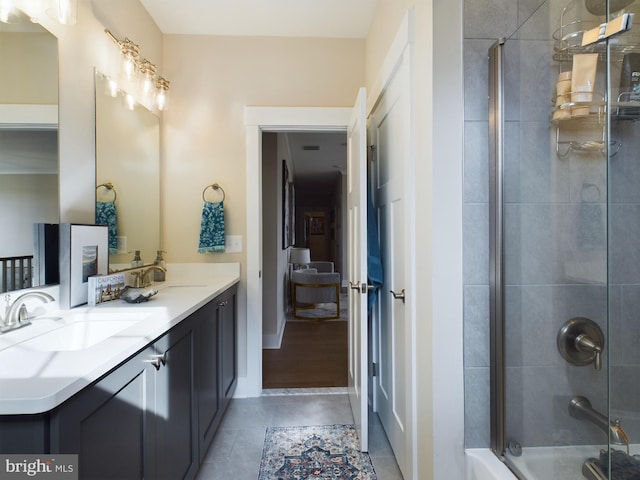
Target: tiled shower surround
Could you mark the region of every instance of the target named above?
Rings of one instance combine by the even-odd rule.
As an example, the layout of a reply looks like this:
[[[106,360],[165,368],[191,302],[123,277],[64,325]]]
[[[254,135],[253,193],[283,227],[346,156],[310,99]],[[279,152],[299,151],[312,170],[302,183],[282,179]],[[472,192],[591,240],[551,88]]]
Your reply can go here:
[[[640,139],[637,122],[615,123],[612,128],[612,140],[622,141],[622,148],[610,162],[608,176],[606,158],[600,153],[572,154],[562,159],[556,154],[555,129],[549,122],[559,65],[553,61],[553,33],[559,25],[560,14],[570,0],[464,0],[465,143],[464,162],[464,300],[465,370],[465,443],[467,448],[489,447],[489,332],[488,77],[487,49],[500,37],[508,37],[505,49],[507,74],[505,142],[505,256],[507,339],[507,440],[516,440],[524,446],[594,444],[607,442],[603,433],[591,425],[568,416],[568,400],[575,395],[588,396],[594,407],[607,414],[607,382],[610,374],[612,416],[619,417],[632,442],[640,442],[640,389],[637,381],[640,363],[640,156]],[[601,372],[590,366],[576,367],[563,360],[556,348],[556,333],[567,319],[580,316],[591,318],[599,324],[609,341]],[[598,63],[599,72],[605,68],[604,62]]]

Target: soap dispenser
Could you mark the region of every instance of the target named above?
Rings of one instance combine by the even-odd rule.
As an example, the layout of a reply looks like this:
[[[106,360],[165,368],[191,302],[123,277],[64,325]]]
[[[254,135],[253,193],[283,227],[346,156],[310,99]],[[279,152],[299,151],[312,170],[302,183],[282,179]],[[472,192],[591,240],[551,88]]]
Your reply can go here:
[[[141,267],[144,265],[140,255],[140,251],[138,250],[136,250],[134,256],[134,257],[131,263],[131,267]]]
[[[163,257],[164,250],[157,250],[157,256],[154,262],[154,265],[161,267],[166,269],[166,263]],[[165,281],[165,271],[157,269],[153,269],[154,279],[155,282],[161,282]]]

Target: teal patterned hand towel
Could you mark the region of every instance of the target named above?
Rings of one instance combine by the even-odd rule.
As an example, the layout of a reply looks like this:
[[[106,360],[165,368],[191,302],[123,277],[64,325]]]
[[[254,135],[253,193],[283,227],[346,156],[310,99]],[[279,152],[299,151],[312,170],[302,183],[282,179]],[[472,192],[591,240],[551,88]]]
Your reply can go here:
[[[108,245],[109,253],[114,254],[118,253],[117,242],[118,231],[117,224],[117,216],[115,203],[114,201],[107,202],[96,202],[96,225],[108,225]]]
[[[220,253],[225,251],[225,226],[223,202],[205,202],[202,210],[201,229],[200,233],[198,253]]]

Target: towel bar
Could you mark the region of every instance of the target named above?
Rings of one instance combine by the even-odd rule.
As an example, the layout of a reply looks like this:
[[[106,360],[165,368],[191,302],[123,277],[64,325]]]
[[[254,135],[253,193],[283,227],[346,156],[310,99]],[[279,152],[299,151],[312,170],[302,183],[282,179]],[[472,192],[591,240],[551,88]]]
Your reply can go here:
[[[225,200],[225,194],[224,190],[219,184],[215,183],[205,187],[202,193],[202,195],[203,201],[207,202],[205,195],[207,189],[211,188],[214,190],[218,190],[222,191],[222,198],[221,202]]]
[[[107,182],[97,186],[96,189],[97,190],[102,187],[103,187],[108,190],[113,192],[114,198],[113,197],[113,202],[115,202],[117,198],[117,193],[115,189],[115,188],[111,182]]]

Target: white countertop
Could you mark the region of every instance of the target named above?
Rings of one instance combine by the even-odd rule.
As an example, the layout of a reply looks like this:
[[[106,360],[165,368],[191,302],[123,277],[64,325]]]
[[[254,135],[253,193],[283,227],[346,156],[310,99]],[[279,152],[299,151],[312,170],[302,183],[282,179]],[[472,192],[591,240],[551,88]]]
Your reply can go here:
[[[55,302],[44,314],[32,320],[33,324],[11,332],[0,335],[0,415],[41,413],[53,409],[133,355],[228,288],[239,281],[239,264],[177,264],[168,266],[166,283],[153,286],[160,291],[146,303],[128,304],[121,300],[107,302],[94,307],[80,307],[67,310],[56,310]],[[97,318],[105,322],[121,320],[124,328],[116,334],[89,347],[78,350],[49,350],[45,347],[34,348],[33,337],[83,319],[85,317]],[[130,325],[123,322],[130,321]]]

